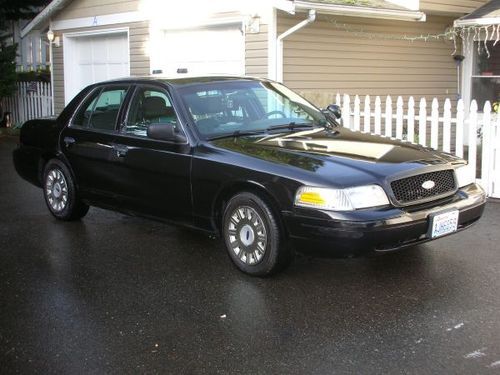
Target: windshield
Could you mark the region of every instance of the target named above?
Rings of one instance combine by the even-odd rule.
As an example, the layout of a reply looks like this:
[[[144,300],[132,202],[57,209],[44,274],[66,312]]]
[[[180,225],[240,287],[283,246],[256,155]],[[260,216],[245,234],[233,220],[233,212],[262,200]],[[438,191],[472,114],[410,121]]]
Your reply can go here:
[[[286,129],[302,128],[308,126],[324,126],[328,120],[319,110],[303,98],[284,86],[275,82],[252,81],[221,81],[217,82],[199,84],[180,88],[178,91],[190,113],[199,132],[205,139],[209,139],[240,134],[265,132],[273,129],[280,129],[282,125]]]

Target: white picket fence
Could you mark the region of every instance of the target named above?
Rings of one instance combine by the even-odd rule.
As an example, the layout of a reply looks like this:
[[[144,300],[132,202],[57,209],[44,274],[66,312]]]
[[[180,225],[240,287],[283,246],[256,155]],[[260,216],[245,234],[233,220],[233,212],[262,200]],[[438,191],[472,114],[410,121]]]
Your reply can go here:
[[[336,94],[336,104],[342,108],[342,116],[343,126],[353,130],[376,134],[419,144],[456,155],[465,158],[468,162],[470,172],[484,188],[490,197],[500,198],[500,116],[492,112],[491,103],[487,101],[484,106],[482,113],[478,112],[477,102],[473,100],[467,112],[461,99],[457,103],[456,108],[452,108],[451,99],[446,99],[442,108],[435,97],[432,102],[429,111],[425,97],[421,99],[417,109],[415,101],[411,96],[406,104],[401,96],[397,98],[395,108],[391,97],[387,96],[384,107],[380,97],[376,97],[372,107],[372,102],[370,96],[366,96],[363,101],[357,94],[352,101],[349,95]]]
[[[51,89],[50,83],[40,82],[19,82],[17,85],[17,90],[12,97],[4,98],[2,101],[2,107],[5,112],[11,112],[12,120],[12,124],[19,125],[28,120],[40,117],[44,117],[53,115],[53,111]]]

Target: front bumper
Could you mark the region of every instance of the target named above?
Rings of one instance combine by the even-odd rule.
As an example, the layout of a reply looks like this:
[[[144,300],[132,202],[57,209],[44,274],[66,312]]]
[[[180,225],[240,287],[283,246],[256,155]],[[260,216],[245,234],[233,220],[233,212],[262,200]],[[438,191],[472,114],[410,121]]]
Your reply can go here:
[[[476,184],[472,184],[458,190],[456,194],[443,200],[416,207],[373,209],[361,210],[350,212],[334,212],[297,209],[293,212],[284,212],[283,217],[289,234],[299,250],[307,249],[347,253],[374,252],[387,252],[433,240],[428,237],[429,221],[429,215],[452,209],[459,209],[458,231],[466,229],[479,219],[483,212],[486,201],[485,192]]]

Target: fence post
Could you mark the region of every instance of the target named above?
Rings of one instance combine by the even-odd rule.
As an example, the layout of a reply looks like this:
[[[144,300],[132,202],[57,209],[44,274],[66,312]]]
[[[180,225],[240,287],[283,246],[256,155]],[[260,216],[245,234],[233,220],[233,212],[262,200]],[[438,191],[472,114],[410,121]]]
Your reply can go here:
[[[336,94],[335,103],[336,105],[341,106],[341,98],[340,93],[338,93]]]
[[[451,103],[448,97],[445,101],[444,108],[443,132],[443,151],[450,153],[451,138]]]
[[[491,159],[493,148],[491,144],[491,105],[489,101],[486,101],[484,105],[483,114],[482,139],[482,147],[481,170],[481,181],[486,191],[486,194],[489,195],[492,193],[491,180],[490,157]]]
[[[349,95],[345,94],[344,93],[343,102],[342,114],[343,126],[346,128],[350,129],[350,115],[351,117],[350,108],[350,99]]]
[[[363,130],[365,133],[369,133],[371,130],[370,120],[371,120],[370,96],[368,95],[367,94],[365,98],[364,109],[364,126]]]
[[[354,119],[353,130],[358,131],[360,130],[360,99],[358,95],[356,95],[354,101]]]
[[[381,133],[381,100],[379,96],[377,96],[375,100],[375,109],[374,116],[375,114],[374,125],[374,133],[378,135],[382,134]]]
[[[414,100],[412,96],[409,99],[408,104],[408,108],[407,129],[407,139],[408,141],[413,143],[414,141],[414,130],[415,132],[414,123],[415,116],[414,103],[415,105]]]
[[[464,120],[464,106],[463,99],[459,99],[457,106],[456,127],[456,136],[455,153],[458,157],[463,158],[463,142]]]
[[[477,157],[477,112],[478,108],[476,100],[472,100],[470,108],[469,121],[468,144],[469,142],[468,148],[468,152],[469,172],[474,178],[476,177]]]
[[[403,100],[401,96],[399,96],[397,100],[396,119],[396,138],[401,140],[403,137],[402,138],[403,132]]]
[[[437,98],[434,98],[432,102],[431,111],[431,138],[430,143],[432,148],[437,150],[439,146],[439,136],[438,132],[439,118],[439,104]]]
[[[425,98],[421,98],[420,102],[419,111],[419,126],[418,143],[423,146],[427,145],[426,144],[426,129],[427,115],[426,104],[426,100]]]
[[[493,187],[492,196],[496,198],[500,198],[500,116],[497,116],[496,126],[494,128],[491,145],[493,146],[494,150],[494,159],[493,157],[494,164],[492,170],[495,172],[492,177],[492,181]]]
[[[385,113],[385,136],[390,137],[392,137],[392,100],[390,96],[387,96],[386,100]]]

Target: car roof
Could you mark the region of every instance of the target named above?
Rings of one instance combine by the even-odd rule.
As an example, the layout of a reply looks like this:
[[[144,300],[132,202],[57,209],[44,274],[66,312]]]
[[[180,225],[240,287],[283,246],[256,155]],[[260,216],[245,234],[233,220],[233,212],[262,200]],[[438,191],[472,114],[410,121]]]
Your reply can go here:
[[[160,75],[150,75],[148,76],[126,77],[99,82],[95,84],[97,85],[113,83],[113,84],[120,83],[130,83],[153,82],[167,83],[173,86],[180,86],[204,83],[227,81],[240,81],[244,80],[249,81],[267,81],[269,80],[254,77],[246,76],[215,75],[195,76],[171,77]]]

